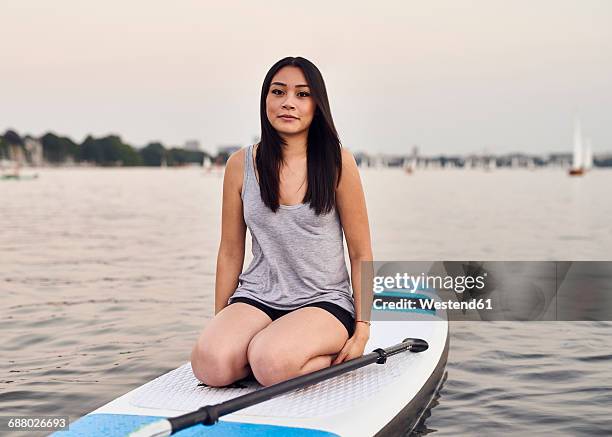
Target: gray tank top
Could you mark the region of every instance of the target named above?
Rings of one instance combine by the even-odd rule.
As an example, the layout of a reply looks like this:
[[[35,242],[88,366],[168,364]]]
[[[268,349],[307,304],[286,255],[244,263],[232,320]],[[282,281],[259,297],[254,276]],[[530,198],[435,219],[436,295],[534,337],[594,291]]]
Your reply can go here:
[[[335,207],[330,213],[317,216],[309,204],[281,205],[275,214],[263,202],[255,173],[253,158],[253,144],[246,149],[245,158],[245,168],[242,193],[244,220],[251,234],[253,260],[245,271],[239,276],[239,285],[227,303],[231,303],[235,297],[248,297],[274,308],[284,310],[291,310],[307,304],[324,301],[336,304],[355,315],[354,302],[344,256],[343,233],[338,213]]]

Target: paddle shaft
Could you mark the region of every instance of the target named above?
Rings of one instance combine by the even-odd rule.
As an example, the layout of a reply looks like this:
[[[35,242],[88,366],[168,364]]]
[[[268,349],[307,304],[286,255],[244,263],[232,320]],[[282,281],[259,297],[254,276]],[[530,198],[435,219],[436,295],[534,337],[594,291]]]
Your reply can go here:
[[[425,340],[408,338],[401,343],[384,349],[379,348],[368,354],[345,362],[287,380],[229,400],[213,405],[205,406],[193,412],[167,419],[171,423],[173,433],[200,423],[211,425],[217,422],[220,417],[265,401],[280,395],[315,384],[322,381],[374,363],[382,364],[386,362],[387,357],[407,351],[420,352],[429,348]]]

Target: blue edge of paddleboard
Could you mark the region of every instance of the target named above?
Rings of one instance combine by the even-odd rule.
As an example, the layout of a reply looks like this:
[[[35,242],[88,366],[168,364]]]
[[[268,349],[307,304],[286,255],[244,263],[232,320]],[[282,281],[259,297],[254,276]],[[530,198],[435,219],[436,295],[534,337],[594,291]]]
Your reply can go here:
[[[141,426],[165,417],[116,414],[99,414],[87,415],[69,425],[69,430],[55,432],[50,436],[57,437],[124,437],[136,430]],[[180,437],[225,436],[253,436],[260,437],[288,435],[295,436],[338,437],[337,434],[314,429],[290,427],[273,425],[233,422],[227,421],[219,421],[215,425],[207,426],[200,424],[172,435]]]

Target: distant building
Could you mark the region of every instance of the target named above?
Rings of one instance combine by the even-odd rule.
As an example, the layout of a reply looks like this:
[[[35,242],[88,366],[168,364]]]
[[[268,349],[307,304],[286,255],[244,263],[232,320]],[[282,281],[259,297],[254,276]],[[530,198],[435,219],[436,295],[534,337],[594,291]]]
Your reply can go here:
[[[190,151],[201,151],[201,149],[200,144],[198,140],[189,140],[185,142],[184,149]]]
[[[356,152],[355,151],[354,156],[357,166],[362,167],[369,167],[373,165],[373,160],[367,153],[361,152]]]
[[[229,146],[219,146],[217,150],[217,155],[223,154],[227,154],[228,156],[242,148],[242,146],[238,145],[233,145]]]
[[[217,150],[217,156],[215,160],[216,165],[217,164],[225,164],[231,154],[241,149],[243,147],[239,145],[232,145],[230,146],[219,146]]]
[[[383,164],[383,166],[390,167],[402,167],[404,163],[405,159],[405,157],[400,155],[382,155],[382,159],[381,160]]]
[[[571,167],[572,159],[572,154],[568,153],[552,153],[548,155],[548,160],[547,165],[554,166],[563,168],[567,168]]]

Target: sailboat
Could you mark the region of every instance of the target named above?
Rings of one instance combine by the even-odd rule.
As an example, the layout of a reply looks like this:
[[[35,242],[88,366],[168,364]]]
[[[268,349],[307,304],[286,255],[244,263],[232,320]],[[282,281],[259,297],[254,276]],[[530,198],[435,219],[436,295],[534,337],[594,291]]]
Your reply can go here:
[[[569,171],[569,176],[579,176],[585,174],[585,152],[583,149],[583,145],[581,129],[580,123],[578,120],[575,122],[574,135],[574,146],[573,153],[572,166]]]
[[[9,159],[0,158],[0,181],[11,180],[32,180],[38,178],[38,173],[24,175],[20,172],[23,165],[24,157],[22,149],[17,145],[11,145],[9,148]]]
[[[202,165],[203,168],[207,173],[211,171],[213,166],[212,162],[209,156],[207,155],[205,155],[203,156]]]
[[[590,139],[587,138],[585,141],[585,149],[584,153],[583,164],[585,171],[586,171],[590,170],[593,166],[593,157],[592,152],[591,143]]]
[[[404,171],[408,174],[413,174],[416,169],[416,161],[415,157],[410,159],[405,159],[403,163],[403,167]]]

